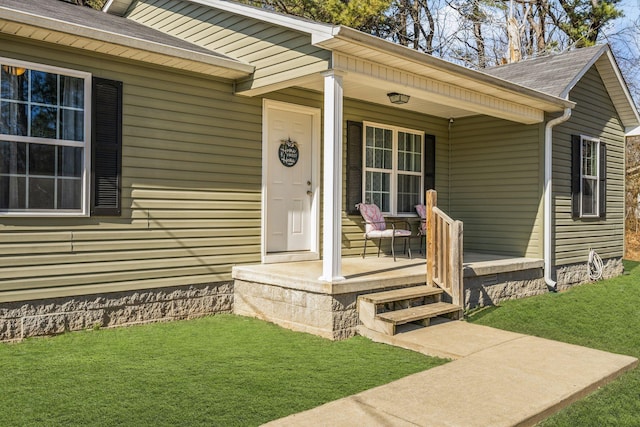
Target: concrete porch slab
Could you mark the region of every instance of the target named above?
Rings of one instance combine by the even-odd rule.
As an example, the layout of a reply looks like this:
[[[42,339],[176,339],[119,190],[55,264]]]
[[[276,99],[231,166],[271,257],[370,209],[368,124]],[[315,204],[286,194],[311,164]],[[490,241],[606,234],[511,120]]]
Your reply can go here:
[[[475,252],[465,252],[463,256],[464,262],[464,277],[482,276],[501,273],[543,268],[545,260],[537,258],[516,257],[492,254],[479,253]]]
[[[364,258],[354,257],[342,259],[342,273],[345,280],[333,282],[318,280],[322,273],[322,260],[237,266],[233,267],[233,278],[249,282],[266,283],[299,290],[329,294],[331,295],[374,290],[425,282],[426,272],[426,259],[419,256],[411,259],[398,255],[396,263],[391,256],[371,257]],[[469,277],[519,271],[543,267],[543,260],[535,258],[513,257],[472,252],[464,252],[464,276]]]
[[[438,352],[459,355],[459,359],[442,366],[300,413],[266,424],[270,426],[352,426],[356,425],[379,426],[463,426],[468,427],[532,425],[588,394],[625,372],[637,366],[638,360],[631,357],[470,324],[465,322],[447,322],[427,328],[435,331],[425,335],[422,330],[395,335],[398,342],[406,341],[409,347],[421,342],[424,350],[435,348]],[[471,337],[475,337],[469,345],[463,343]]]
[[[405,286],[409,284],[424,283],[426,275],[426,258],[417,258],[409,259],[398,256],[396,263],[392,257],[383,256],[379,258],[342,258],[342,273],[345,280],[333,282],[327,282],[319,279],[322,273],[322,260],[241,266],[234,266],[232,278],[249,282],[272,284],[288,288],[332,295],[373,290],[397,286]]]

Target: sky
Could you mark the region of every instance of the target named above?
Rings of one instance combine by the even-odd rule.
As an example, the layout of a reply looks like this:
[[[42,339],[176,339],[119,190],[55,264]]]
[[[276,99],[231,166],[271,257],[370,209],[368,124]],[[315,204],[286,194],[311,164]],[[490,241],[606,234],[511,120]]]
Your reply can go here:
[[[622,8],[626,16],[621,20],[627,22],[631,22],[637,20],[640,13],[640,0],[622,0],[621,4],[621,8]]]

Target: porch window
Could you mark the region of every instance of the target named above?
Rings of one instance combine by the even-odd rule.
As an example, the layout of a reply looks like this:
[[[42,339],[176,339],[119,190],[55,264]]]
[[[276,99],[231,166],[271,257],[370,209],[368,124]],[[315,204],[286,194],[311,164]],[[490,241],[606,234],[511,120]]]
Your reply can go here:
[[[586,136],[573,135],[572,139],[573,151],[572,183],[573,213],[574,218],[591,218],[604,217],[606,206],[606,147],[599,139]]]
[[[90,75],[86,73],[24,63],[10,62],[0,58],[0,213],[21,214],[28,213],[81,214],[86,212],[88,201],[86,195],[89,159],[89,137],[87,130],[89,114]]]
[[[387,126],[371,123],[364,123],[364,162],[363,167],[364,171],[363,190],[365,203],[374,203],[385,213],[393,215],[413,214],[415,205],[422,202],[422,190],[424,186],[422,165],[424,164],[423,141],[423,134],[417,131]]]

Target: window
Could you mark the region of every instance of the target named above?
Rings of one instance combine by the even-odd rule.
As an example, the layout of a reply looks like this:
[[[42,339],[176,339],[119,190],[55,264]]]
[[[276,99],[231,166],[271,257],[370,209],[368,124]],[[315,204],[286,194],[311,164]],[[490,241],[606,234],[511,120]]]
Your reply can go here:
[[[591,218],[604,217],[606,208],[606,146],[599,139],[586,136],[573,135],[572,140],[572,209],[574,218]]]
[[[590,139],[583,137],[581,139],[581,205],[581,216],[598,216],[598,198],[599,194],[598,189],[598,165],[599,141],[594,139]]]
[[[0,212],[6,214],[86,214],[88,210],[88,167],[90,163],[89,123],[91,82],[90,75],[86,73],[0,59]]]
[[[423,197],[423,146],[423,136],[421,132],[376,124],[370,123],[364,123],[364,156],[363,173],[364,202],[377,204],[382,212],[394,215],[411,214],[415,213],[414,205],[422,203]]]

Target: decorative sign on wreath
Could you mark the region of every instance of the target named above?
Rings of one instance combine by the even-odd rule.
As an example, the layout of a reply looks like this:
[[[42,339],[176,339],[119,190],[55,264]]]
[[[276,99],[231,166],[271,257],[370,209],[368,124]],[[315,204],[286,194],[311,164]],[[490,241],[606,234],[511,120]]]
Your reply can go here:
[[[282,144],[280,144],[278,152],[279,157],[280,161],[284,166],[288,167],[292,167],[298,162],[299,156],[299,150],[296,142],[288,138],[285,140],[281,140]]]

